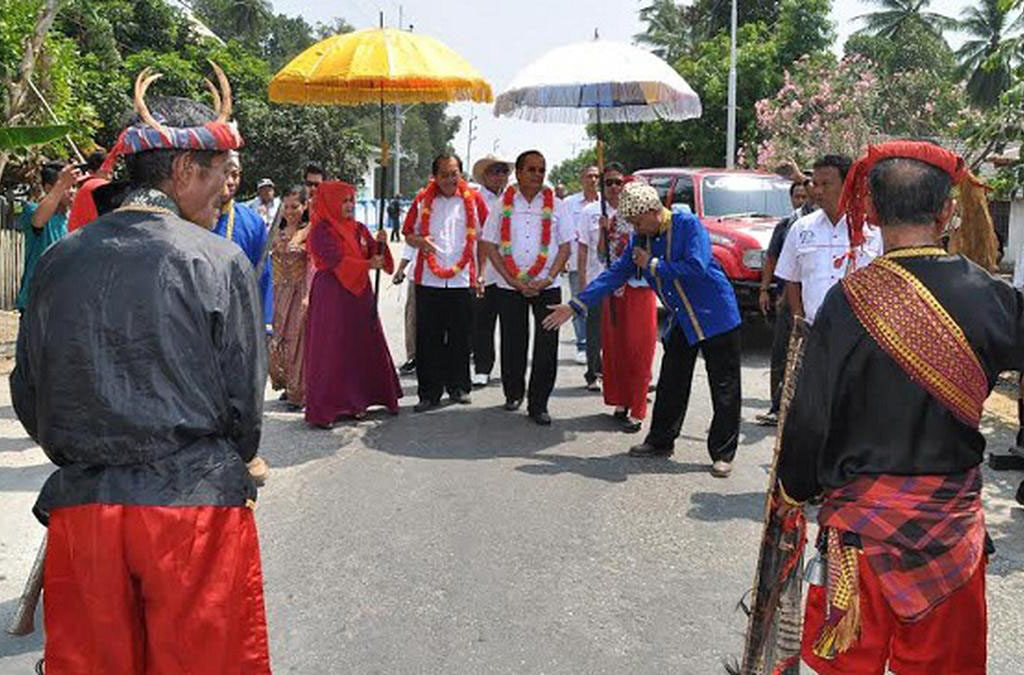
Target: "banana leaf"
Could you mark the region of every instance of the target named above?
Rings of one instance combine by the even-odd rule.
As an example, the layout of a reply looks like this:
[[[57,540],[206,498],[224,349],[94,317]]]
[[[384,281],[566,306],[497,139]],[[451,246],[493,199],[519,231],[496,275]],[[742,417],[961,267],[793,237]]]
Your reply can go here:
[[[26,147],[48,143],[64,136],[69,132],[69,127],[65,125],[51,125],[49,126],[24,126],[0,127],[0,150],[6,151]]]

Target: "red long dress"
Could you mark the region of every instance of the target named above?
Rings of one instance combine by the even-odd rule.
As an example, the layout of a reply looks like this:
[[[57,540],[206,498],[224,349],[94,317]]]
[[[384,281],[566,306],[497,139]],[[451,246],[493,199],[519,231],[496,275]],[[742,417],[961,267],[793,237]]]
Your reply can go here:
[[[370,406],[381,405],[395,414],[402,391],[375,306],[373,291],[369,279],[369,261],[376,244],[368,229],[359,222],[340,218],[340,203],[351,187],[344,184],[324,182],[318,189],[308,244],[316,270],[310,291],[306,338],[306,421],[313,425],[328,426],[340,417],[363,414]],[[385,246],[385,270],[390,274],[395,266],[389,252]]]

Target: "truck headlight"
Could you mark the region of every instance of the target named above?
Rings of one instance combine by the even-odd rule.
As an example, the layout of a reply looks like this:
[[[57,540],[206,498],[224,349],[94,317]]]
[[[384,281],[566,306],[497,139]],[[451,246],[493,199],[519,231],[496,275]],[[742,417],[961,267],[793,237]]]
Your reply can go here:
[[[746,249],[743,255],[742,260],[743,265],[749,269],[758,270],[762,268],[764,255],[764,251],[760,249],[752,249]]]

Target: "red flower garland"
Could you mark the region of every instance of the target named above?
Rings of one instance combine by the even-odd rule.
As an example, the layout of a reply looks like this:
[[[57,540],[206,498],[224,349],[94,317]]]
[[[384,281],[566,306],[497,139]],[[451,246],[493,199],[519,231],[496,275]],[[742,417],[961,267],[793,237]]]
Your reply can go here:
[[[527,282],[537,277],[545,267],[548,259],[552,230],[552,217],[554,205],[554,193],[552,189],[545,186],[542,191],[542,207],[541,222],[542,226],[540,248],[537,258],[531,267],[525,272],[521,272],[512,255],[511,228],[511,222],[516,186],[509,186],[503,196],[503,206],[500,235],[501,237],[500,248],[506,268],[511,275],[522,282]]]
[[[455,192],[463,199],[466,219],[466,229],[465,244],[462,256],[452,267],[441,267],[437,261],[435,252],[424,249],[420,252],[425,255],[425,261],[432,274],[441,279],[451,279],[461,273],[464,268],[469,267],[471,279],[475,278],[475,258],[474,254],[477,235],[476,208],[474,193],[465,181],[460,180]],[[430,218],[433,202],[439,191],[436,182],[432,180],[420,196],[420,236],[427,237],[430,233]]]
[[[617,214],[611,216],[608,229],[608,240],[611,252],[611,261],[613,262],[622,256],[628,244],[631,235],[630,231],[619,227],[617,219]]]

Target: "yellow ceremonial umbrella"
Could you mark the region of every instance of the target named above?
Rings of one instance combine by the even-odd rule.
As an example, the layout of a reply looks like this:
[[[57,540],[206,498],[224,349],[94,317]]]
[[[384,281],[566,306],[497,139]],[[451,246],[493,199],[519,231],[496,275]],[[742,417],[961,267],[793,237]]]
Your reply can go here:
[[[328,38],[310,47],[296,57],[276,74],[269,84],[269,97],[272,102],[317,105],[353,105],[380,103],[381,183],[378,224],[384,226],[384,199],[388,153],[384,129],[384,106],[388,103],[434,103],[464,100],[484,103],[493,101],[492,87],[464,58],[439,41],[426,35],[384,27],[381,13],[381,27],[376,29],[365,29]],[[376,287],[379,288],[380,273],[378,269]]]

